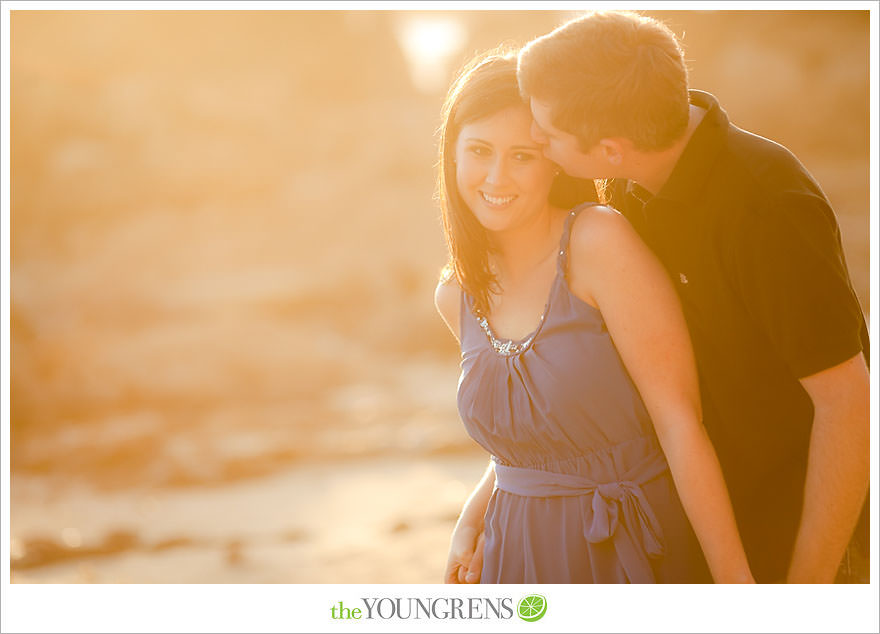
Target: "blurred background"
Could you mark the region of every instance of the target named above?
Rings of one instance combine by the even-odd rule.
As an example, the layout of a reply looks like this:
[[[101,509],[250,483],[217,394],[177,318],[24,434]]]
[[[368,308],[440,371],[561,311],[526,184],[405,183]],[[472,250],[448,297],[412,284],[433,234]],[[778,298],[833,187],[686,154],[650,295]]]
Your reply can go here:
[[[17,11],[11,13],[11,577],[13,582],[184,583],[416,583],[441,581],[450,531],[465,497],[484,469],[488,457],[466,436],[455,408],[459,348],[433,309],[433,289],[445,256],[433,179],[439,108],[454,71],[473,54],[504,42],[518,46],[576,14],[568,12]],[[837,211],[853,281],[866,314],[869,306],[869,12],[656,11],[684,41],[694,87],[715,93],[736,124],[789,146],[821,183]]]

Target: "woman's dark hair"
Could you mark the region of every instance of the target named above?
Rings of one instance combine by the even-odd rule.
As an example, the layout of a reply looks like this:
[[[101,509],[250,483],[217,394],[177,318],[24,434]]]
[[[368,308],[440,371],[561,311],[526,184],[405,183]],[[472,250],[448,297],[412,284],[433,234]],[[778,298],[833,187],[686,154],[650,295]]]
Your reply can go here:
[[[449,251],[449,259],[440,277],[446,282],[454,276],[465,291],[474,298],[476,311],[488,313],[489,294],[500,291],[495,275],[490,270],[488,257],[493,248],[488,234],[460,196],[455,177],[455,148],[458,136],[463,126],[501,111],[512,106],[528,107],[521,96],[517,82],[517,57],[514,51],[494,50],[476,57],[463,68],[452,85],[442,108],[442,121],[439,130],[439,150],[437,194],[440,203],[444,233]],[[554,181],[549,197],[552,205],[567,209],[582,202],[599,200],[595,184],[590,180],[572,178],[561,171]]]

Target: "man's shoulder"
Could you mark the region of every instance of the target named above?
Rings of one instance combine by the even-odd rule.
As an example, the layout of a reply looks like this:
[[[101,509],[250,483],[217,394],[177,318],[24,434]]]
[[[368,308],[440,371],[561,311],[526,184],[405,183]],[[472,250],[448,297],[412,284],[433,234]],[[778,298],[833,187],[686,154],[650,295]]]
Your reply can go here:
[[[691,102],[704,109],[706,113],[689,145],[696,143],[698,147],[698,154],[709,160],[720,159],[721,170],[715,172],[716,180],[726,184],[736,178],[737,184],[748,185],[762,190],[766,188],[773,189],[780,187],[790,188],[799,185],[806,185],[813,180],[808,171],[792,151],[782,144],[758,133],[740,127],[733,123],[717,99],[709,93],[691,90]]]
[[[718,202],[724,213],[718,215],[720,241],[730,249],[740,253],[744,249],[752,252],[765,251],[774,258],[797,257],[792,253],[785,252],[796,240],[832,244],[839,241],[839,229],[832,205],[818,183],[796,156],[782,144],[731,125],[729,139],[724,158],[719,167],[728,173],[720,178],[736,184],[736,194]],[[831,242],[818,236],[831,236]]]
[[[727,122],[725,132],[720,138],[716,160],[692,208],[701,218],[712,235],[711,243],[727,262],[738,260],[743,251],[755,253],[763,250],[772,260],[784,256],[785,245],[796,239],[815,241],[818,236],[831,236],[835,242],[840,231],[832,206],[816,180],[791,150],[780,143]]]
[[[737,180],[754,201],[772,201],[792,195],[825,197],[818,183],[803,164],[792,151],[780,143],[730,124],[727,137],[727,142],[722,153],[722,168],[728,172],[728,176]]]

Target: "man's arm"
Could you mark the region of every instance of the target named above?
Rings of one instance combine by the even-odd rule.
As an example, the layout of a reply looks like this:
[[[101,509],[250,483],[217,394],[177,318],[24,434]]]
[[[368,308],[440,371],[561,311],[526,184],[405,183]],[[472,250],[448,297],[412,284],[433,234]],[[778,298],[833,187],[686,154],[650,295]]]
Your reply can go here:
[[[728,254],[734,282],[756,324],[813,401],[814,414],[808,454],[803,504],[788,577],[791,582],[832,582],[859,515],[869,481],[869,376],[860,350],[866,345],[863,315],[848,275],[838,224],[828,201],[817,193],[781,192],[766,199],[764,206],[743,214],[731,229],[736,237]]]
[[[791,583],[832,583],[856,523],[868,489],[870,468],[869,449],[869,375],[861,352],[847,361],[802,379],[801,383],[812,399],[815,411],[809,450],[803,510],[787,581]]]

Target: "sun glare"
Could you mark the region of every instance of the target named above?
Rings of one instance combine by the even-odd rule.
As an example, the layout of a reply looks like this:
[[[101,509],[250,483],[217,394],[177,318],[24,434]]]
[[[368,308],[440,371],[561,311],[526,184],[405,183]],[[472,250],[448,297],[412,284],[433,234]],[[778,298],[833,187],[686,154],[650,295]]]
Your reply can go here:
[[[404,53],[413,84],[421,92],[430,94],[443,91],[449,79],[448,75],[449,65],[453,57],[465,43],[466,34],[464,26],[458,21],[451,18],[436,18],[421,16],[406,16],[397,21],[395,28],[398,41]]]

